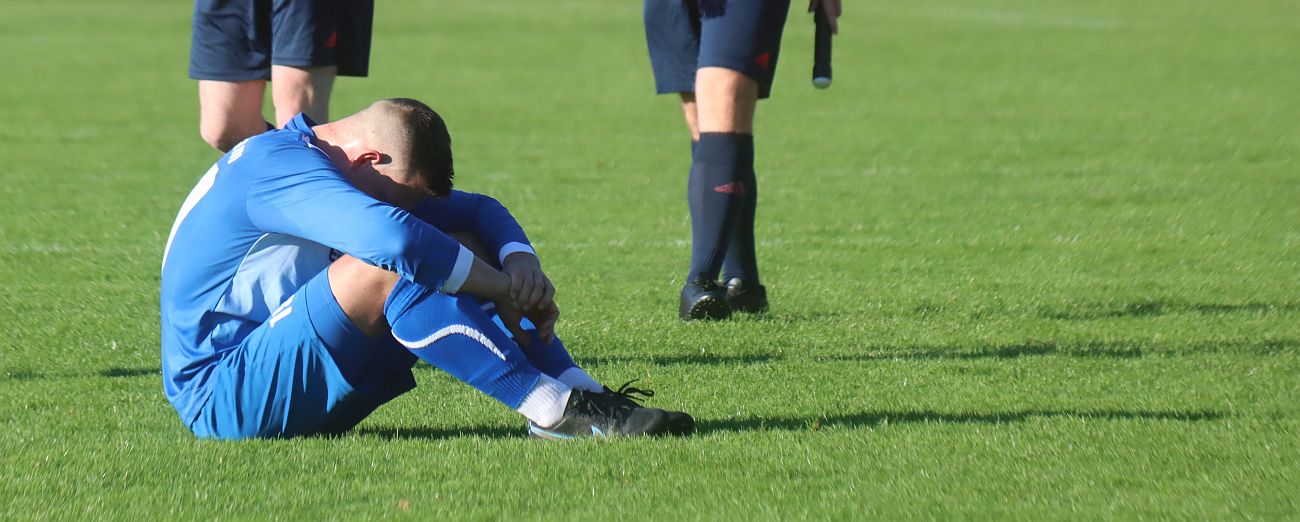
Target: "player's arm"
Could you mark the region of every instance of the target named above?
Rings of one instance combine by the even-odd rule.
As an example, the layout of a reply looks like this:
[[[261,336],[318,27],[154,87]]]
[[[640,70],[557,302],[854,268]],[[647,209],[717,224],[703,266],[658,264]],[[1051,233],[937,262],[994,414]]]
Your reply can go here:
[[[485,195],[453,190],[447,197],[426,199],[410,211],[415,215],[450,235],[471,234],[482,245],[483,249],[493,253],[502,270],[511,277],[510,299],[525,311],[542,310],[553,308],[554,286],[541,268],[539,260],[522,227],[504,206],[495,199]]]
[[[340,250],[369,264],[395,272],[404,278],[447,293],[457,293],[470,275],[474,259],[473,253],[436,228],[401,209],[374,199],[357,189],[347,181],[322,157],[317,160],[299,157],[307,160],[292,163],[303,168],[297,171],[264,175],[250,185],[246,200],[246,210],[254,225],[263,232],[280,233],[302,238]],[[495,300],[498,296],[474,294]]]
[[[512,331],[516,340],[526,346],[529,342],[529,336],[523,333],[519,326],[521,317],[528,317],[536,327],[538,336],[546,343],[550,343],[554,337],[554,328],[560,314],[558,307],[551,298],[554,291],[543,301],[524,309],[514,297],[512,277],[493,268],[481,259],[475,258],[469,274],[460,290],[476,296],[499,295],[503,292],[509,297],[492,298],[495,302],[504,324]]]
[[[453,190],[447,197],[428,197],[410,210],[414,215],[447,233],[472,233],[488,251],[495,253],[494,259],[503,265],[509,255],[518,252],[535,253],[522,227],[506,208],[495,199],[485,195]]]

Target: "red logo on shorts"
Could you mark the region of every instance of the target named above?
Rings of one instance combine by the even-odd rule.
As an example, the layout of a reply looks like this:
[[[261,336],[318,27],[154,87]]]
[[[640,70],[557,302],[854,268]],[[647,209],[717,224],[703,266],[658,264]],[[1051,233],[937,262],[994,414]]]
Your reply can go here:
[[[744,185],[738,182],[729,182],[729,183],[715,187],[714,192],[726,194],[733,194],[744,197],[745,193],[745,189]]]
[[[754,63],[766,70],[770,68],[770,64],[771,58],[770,52],[765,52],[755,57]]]
[[[337,39],[338,33],[336,31],[331,33],[325,44],[325,47],[332,49],[336,47],[337,43]]]

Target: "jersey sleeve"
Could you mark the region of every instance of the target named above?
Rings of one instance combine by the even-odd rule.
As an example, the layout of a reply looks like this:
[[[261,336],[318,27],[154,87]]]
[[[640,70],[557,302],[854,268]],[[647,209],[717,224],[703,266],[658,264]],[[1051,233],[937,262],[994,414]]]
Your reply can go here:
[[[432,225],[399,208],[377,200],[355,188],[320,152],[304,147],[282,149],[267,155],[271,167],[257,173],[257,179],[250,183],[246,201],[246,209],[251,222],[264,232],[286,234],[326,245],[378,267],[398,273],[401,277],[447,293],[457,292],[468,275],[474,256],[470,251]],[[292,165],[287,170],[273,165]]]
[[[488,250],[497,253],[499,262],[504,263],[505,258],[512,253],[521,252],[536,254],[524,231],[518,222],[502,204],[491,196],[454,190],[448,196],[440,198],[427,198],[411,211],[415,216],[445,232],[473,232]]]

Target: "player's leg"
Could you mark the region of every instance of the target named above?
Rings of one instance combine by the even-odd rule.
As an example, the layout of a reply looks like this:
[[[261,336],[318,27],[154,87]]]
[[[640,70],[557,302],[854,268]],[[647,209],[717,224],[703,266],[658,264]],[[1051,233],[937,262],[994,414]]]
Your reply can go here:
[[[281,65],[273,65],[271,69],[272,78],[271,83],[272,97],[276,115],[276,126],[281,127],[299,113],[305,113],[314,121],[320,123],[329,121],[329,102],[338,66],[300,67]]]
[[[207,143],[224,152],[245,138],[266,131],[267,125],[261,113],[265,81],[269,76],[269,58],[270,44],[266,18],[254,2],[225,2],[217,0],[197,0],[195,4],[189,70],[190,77],[199,81],[200,134]]]
[[[697,123],[700,133],[693,151],[692,164],[688,180],[688,198],[691,220],[692,242],[690,266],[681,296],[680,317],[685,320],[700,319],[723,319],[731,313],[724,290],[716,283],[742,207],[753,185],[747,175],[746,162],[752,164],[752,129],[753,109],[757,96],[757,86],[753,80],[735,71],[719,67],[704,67],[697,71],[695,93]]]
[[[546,375],[556,379],[576,389],[597,392],[603,391],[605,387],[577,364],[558,335],[553,337],[550,342],[543,341],[537,333],[536,328],[526,317],[522,322],[521,327],[529,336],[529,344],[519,344],[519,348],[530,364]],[[508,334],[508,330],[498,314],[493,303],[481,303],[480,308],[489,316],[499,329]]]
[[[394,339],[416,356],[514,409],[529,419],[531,434],[546,438],[601,435],[644,435],[666,433],[688,434],[694,423],[682,424],[666,411],[629,404],[618,395],[577,390],[541,372],[530,364],[518,345],[483,312],[477,300],[469,296],[456,296],[440,293],[344,255],[329,268],[329,278],[340,306],[360,329],[378,335],[387,323]]]
[[[691,146],[693,159],[698,150],[700,135],[696,89],[701,37],[701,11],[699,2],[671,0],[644,0],[644,20],[647,43],[657,94],[677,93],[680,98],[683,112],[692,141]],[[682,293],[682,308],[678,311],[683,319],[705,316],[720,318],[729,314],[725,300],[725,294],[711,282],[696,284],[691,274]],[[697,224],[702,222],[697,216],[701,209],[697,195],[698,180],[694,174],[688,180],[688,204],[692,218],[692,259],[697,258]],[[709,295],[696,296],[701,291]]]
[[[681,102],[684,118],[692,141],[691,146],[692,158],[698,145],[700,131],[699,130],[697,105],[694,91],[680,93]]]
[[[570,387],[544,376],[528,363],[513,341],[499,331],[471,298],[460,298],[436,292],[402,279],[395,274],[369,265],[345,255],[330,266],[329,273],[330,285],[341,309],[362,332],[378,337],[391,330],[392,336],[419,358],[441,369],[512,408],[519,410],[533,421],[548,425],[556,422],[562,414]]]
[[[516,345],[530,364],[545,375],[571,387],[576,395],[590,393],[587,403],[601,403],[599,410],[607,412],[629,412],[628,418],[633,419],[631,413],[644,409],[639,400],[655,395],[653,391],[629,387],[630,382],[615,390],[604,386],[577,365],[558,336],[545,343],[537,333],[537,329],[526,318],[521,321],[524,332],[530,336],[530,342]],[[687,413],[651,409],[640,414],[642,428],[633,428],[633,432],[647,432],[646,419],[663,419],[666,434],[687,435],[694,431],[694,419]],[[589,434],[590,423],[584,424],[580,414],[576,420],[571,418],[546,429],[530,421],[530,433],[539,438],[571,438],[574,433]],[[499,269],[496,254],[488,251],[475,234],[465,232],[449,234],[482,260]],[[466,303],[471,301],[490,317],[502,335],[509,336],[510,332],[495,310],[495,303],[461,296]],[[361,288],[363,294],[374,293],[375,288]],[[623,426],[637,426],[634,422]]]
[[[530,366],[508,338],[469,300],[435,292],[400,279],[394,274],[346,256],[312,279],[278,307],[237,346],[223,352],[205,382],[210,396],[190,427],[198,436],[216,438],[284,437],[345,431],[375,408],[415,385],[408,370],[417,356],[517,410],[535,422],[557,424],[564,415],[571,388],[541,374]],[[400,348],[391,339],[404,342]]]
[[[223,153],[248,137],[267,131],[267,124],[261,113],[265,83],[261,80],[252,80],[233,82],[210,80],[199,80],[200,121],[200,133],[205,142]]]
[[[550,343],[544,343],[536,333],[536,328],[525,318],[522,325],[531,336],[531,342],[519,345],[520,350],[524,353],[530,364],[543,373],[577,389],[599,392],[605,387],[576,364],[557,335]],[[501,268],[497,255],[487,249],[475,234],[467,232],[448,234],[474,253],[477,257],[497,269]],[[495,311],[495,304],[479,300],[480,307],[503,332],[509,332]]]
[[[789,7],[789,0],[767,0],[753,4],[733,5],[713,13],[706,3],[701,28],[701,50],[695,90],[700,139],[692,166],[691,185],[693,248],[688,287],[683,290],[682,311],[684,318],[716,318],[721,307],[715,304],[721,290],[715,282],[727,257],[731,257],[731,275],[740,280],[739,289],[748,289],[751,299],[762,290],[758,275],[753,228],[757,197],[757,186],[754,168],[753,123],[757,100],[768,96],[779,52],[780,36]],[[766,308],[765,296],[761,305],[731,296],[725,300],[735,308],[751,312]]]
[[[327,274],[322,271],[270,313],[266,321],[249,333],[238,345],[219,351],[221,357],[209,370],[202,382],[208,396],[189,426],[198,437],[226,439],[284,437],[345,432],[375,409],[416,385],[409,369],[416,359],[406,351],[365,333],[345,314],[332,292]]]

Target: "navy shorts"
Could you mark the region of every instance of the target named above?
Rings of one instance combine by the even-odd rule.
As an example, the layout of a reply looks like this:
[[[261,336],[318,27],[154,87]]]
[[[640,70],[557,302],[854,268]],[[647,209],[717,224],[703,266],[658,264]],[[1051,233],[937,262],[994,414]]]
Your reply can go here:
[[[760,99],[769,97],[779,54],[781,37],[789,9],[790,0],[644,0],[644,18],[648,48],[658,94],[694,92],[696,69],[707,67],[721,67],[739,72],[757,81]]]
[[[368,337],[356,327],[337,304],[328,282],[327,271],[322,271],[277,308],[268,320],[253,330],[238,346],[223,354],[202,384],[207,397],[189,428],[200,438],[235,439],[277,437],[341,433],[349,430],[380,406],[416,386],[411,370],[417,358],[389,337]]]
[[[302,67],[337,66],[340,76],[367,76],[368,70],[374,0],[195,0],[189,74],[192,79],[230,81],[260,80],[270,79],[271,65]]]

